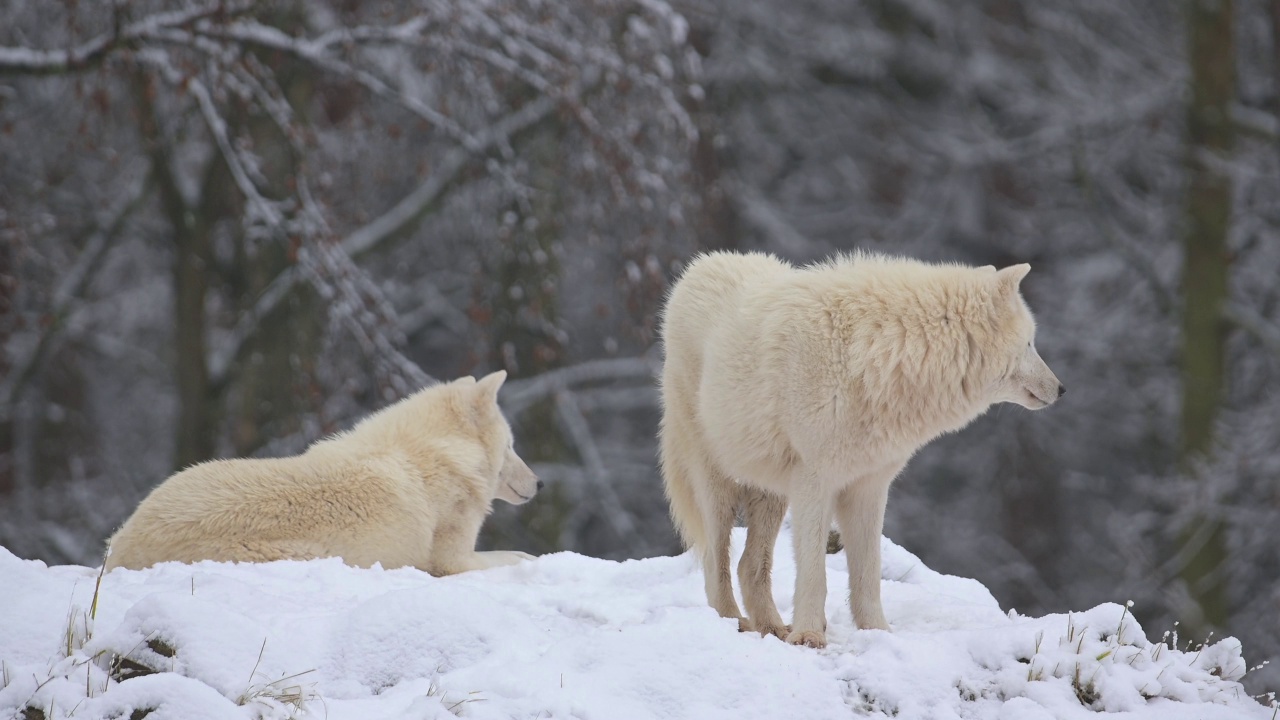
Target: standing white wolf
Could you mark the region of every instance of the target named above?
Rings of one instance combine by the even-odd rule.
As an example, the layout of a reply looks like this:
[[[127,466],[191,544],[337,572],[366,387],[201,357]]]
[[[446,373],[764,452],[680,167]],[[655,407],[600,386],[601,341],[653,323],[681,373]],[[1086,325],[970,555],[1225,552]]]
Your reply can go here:
[[[934,437],[960,429],[997,402],[1013,402],[1035,410],[1052,404],[1065,390],[1035,350],[1035,323],[1018,289],[1030,266],[972,268],[858,254],[799,269],[766,254],[712,253],[695,258],[671,292],[662,318],[666,357],[662,383],[661,462],[672,515],[685,543],[700,552],[708,601],[723,617],[739,619],[741,627],[813,647],[825,646],[825,548],[832,514],[839,524],[849,569],[851,613],[860,628],[889,629],[880,600],[880,540],[889,485],[915,451]],[[773,601],[771,585],[772,548],[790,502],[797,569],[793,626],[785,626]],[[738,573],[748,620],[743,620],[733,595],[729,562],[729,533],[739,509],[744,509],[748,534]]]
[[[513,551],[475,552],[477,533],[495,498],[519,505],[531,499],[542,484],[514,451],[512,433],[495,400],[507,373],[499,371],[477,381],[469,377],[427,388],[364,419],[351,430],[313,444],[303,455],[276,459],[210,460],[179,472],[154,489],[109,543],[111,549],[105,567],[143,568],[163,561],[264,561],[337,556],[352,565],[414,566],[438,576],[511,564],[531,556]]]

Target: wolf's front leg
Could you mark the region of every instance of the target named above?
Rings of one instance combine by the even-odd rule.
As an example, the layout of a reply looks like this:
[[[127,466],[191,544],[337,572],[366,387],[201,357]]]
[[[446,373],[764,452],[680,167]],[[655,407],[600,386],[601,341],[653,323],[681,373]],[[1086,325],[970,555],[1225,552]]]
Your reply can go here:
[[[448,555],[433,553],[435,559],[427,571],[434,575],[442,576],[477,570],[482,570],[517,564],[524,561],[534,559],[534,557],[525,553],[516,551],[491,551],[481,552],[468,549],[455,555]]]
[[[893,475],[886,477],[864,477],[842,490],[836,498],[836,514],[846,557],[849,575],[851,611],[854,619],[860,629],[890,629],[882,608],[881,593],[881,538],[888,491]]]
[[[434,529],[426,570],[434,575],[441,576],[514,564],[533,557],[525,553],[514,551],[498,551],[478,552],[474,550],[480,526],[484,519],[483,513],[469,513],[463,512],[450,517]]]
[[[825,566],[825,551],[830,522],[829,499],[814,474],[806,472],[798,475],[793,481],[790,496],[792,511],[793,539],[797,571],[792,630],[785,640],[789,643],[817,648],[825,647],[825,604],[827,589]]]

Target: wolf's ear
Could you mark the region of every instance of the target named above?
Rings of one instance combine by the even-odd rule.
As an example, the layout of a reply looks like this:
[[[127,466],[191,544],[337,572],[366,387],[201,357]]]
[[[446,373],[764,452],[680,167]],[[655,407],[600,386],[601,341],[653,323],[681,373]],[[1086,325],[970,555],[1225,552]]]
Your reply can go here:
[[[992,265],[985,265],[978,268],[978,270],[990,272],[994,273],[997,269]]]
[[[475,389],[477,402],[485,404],[496,403],[497,394],[507,376],[506,370],[498,370],[486,376],[478,381]]]
[[[995,276],[997,284],[998,292],[1005,295],[1012,295],[1016,293],[1019,287],[1021,282],[1030,271],[1030,264],[1023,263],[1006,267],[996,272]]]

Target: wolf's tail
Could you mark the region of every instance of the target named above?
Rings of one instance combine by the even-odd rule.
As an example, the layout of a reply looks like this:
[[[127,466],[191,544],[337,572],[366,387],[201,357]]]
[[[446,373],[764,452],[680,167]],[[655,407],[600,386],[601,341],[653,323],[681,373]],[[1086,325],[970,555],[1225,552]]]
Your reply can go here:
[[[668,448],[667,436],[663,435],[661,464],[664,481],[665,494],[668,500],[672,519],[686,548],[706,547],[706,533],[702,514],[699,509],[688,469],[682,458],[673,457]]]

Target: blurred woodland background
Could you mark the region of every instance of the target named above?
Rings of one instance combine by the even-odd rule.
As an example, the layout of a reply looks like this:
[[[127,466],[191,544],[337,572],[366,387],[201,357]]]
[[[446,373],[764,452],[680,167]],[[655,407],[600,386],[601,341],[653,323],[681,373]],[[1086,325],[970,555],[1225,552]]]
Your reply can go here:
[[[1184,642],[1213,630],[1242,638],[1249,662],[1280,656],[1280,70],[1280,0],[681,0],[153,1],[85,3],[0,0],[0,543],[22,557],[97,565],[105,539],[153,486],[176,469],[211,457],[288,454],[433,380],[505,368],[513,375],[502,397],[523,454],[549,485],[536,502],[497,509],[481,541],[490,545],[621,558],[678,553],[656,466],[655,313],[682,263],[700,249],[763,249],[800,263],[853,247],[976,264],[1032,263],[1024,292],[1039,321],[1039,350],[1072,392],[1043,414],[1005,406],[922,451],[894,486],[886,533],[938,570],[979,578],[1004,605],[1031,614],[1131,599],[1153,638],[1179,621]],[[1252,692],[1280,687],[1280,661],[1245,679]]]

